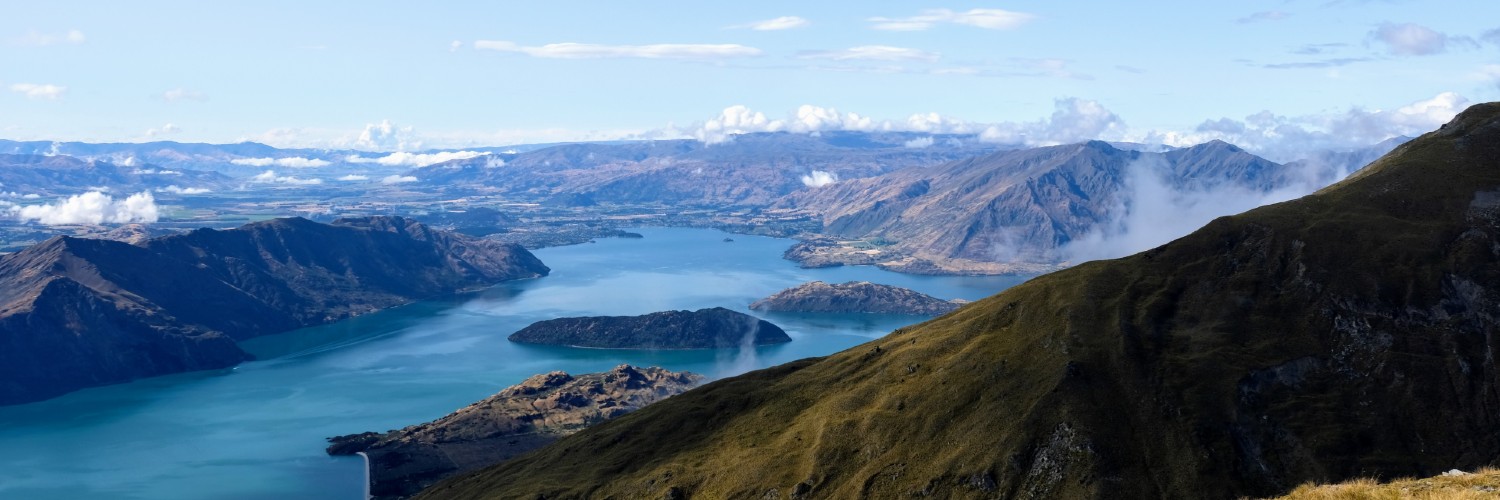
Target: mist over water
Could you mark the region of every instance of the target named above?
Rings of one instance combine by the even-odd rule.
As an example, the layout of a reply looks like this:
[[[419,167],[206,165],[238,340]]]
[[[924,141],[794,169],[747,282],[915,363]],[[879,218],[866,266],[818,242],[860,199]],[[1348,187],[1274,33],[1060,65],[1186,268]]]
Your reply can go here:
[[[555,272],[547,278],[506,283],[479,294],[409,305],[329,325],[252,340],[244,346],[259,358],[234,369],[176,375],[87,390],[35,404],[0,409],[0,498],[51,499],[98,498],[187,499],[211,498],[354,499],[361,494],[362,463],[358,457],[326,457],[325,437],[368,431],[383,431],[434,419],[538,373],[554,370],[582,373],[604,371],[624,362],[721,377],[849,348],[925,318],[870,315],[761,315],[746,308],[750,302],[801,282],[865,280],[910,288],[942,298],[980,299],[1024,280],[1019,277],[945,277],[902,275],[864,266],[805,270],[779,257],[792,240],[736,235],[733,243],[723,242],[725,234],[707,229],[645,229],[645,239],[605,239],[597,243],[547,249],[536,252]],[[513,344],[505,336],[535,321],[563,316],[640,314],[669,309],[695,310],[716,305],[762,317],[785,329],[794,340],[786,344],[718,350],[658,351],[608,350]]]

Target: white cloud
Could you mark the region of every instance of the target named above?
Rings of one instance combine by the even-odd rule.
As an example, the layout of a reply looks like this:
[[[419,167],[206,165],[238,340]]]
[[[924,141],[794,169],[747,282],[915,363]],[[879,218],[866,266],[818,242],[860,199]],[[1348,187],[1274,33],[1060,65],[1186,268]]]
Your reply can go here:
[[[40,199],[41,195],[34,193],[30,193],[20,196],[21,199],[26,200],[31,200]]]
[[[402,152],[396,152],[379,158],[369,158],[356,155],[350,155],[345,160],[350,163],[374,163],[386,166],[407,166],[420,167],[449,161],[473,158],[491,154],[486,152],[466,151],[426,153],[423,154]]]
[[[350,174],[338,178],[337,180],[342,181],[348,182],[357,181],[365,181],[369,179],[369,177],[364,175]]]
[[[420,149],[422,145],[421,141],[417,139],[414,129],[410,126],[400,127],[393,124],[390,120],[386,119],[377,124],[367,124],[356,140],[352,144],[355,148],[376,151],[399,151],[411,149]]]
[[[1387,50],[1392,54],[1406,56],[1420,56],[1437,54],[1446,51],[1452,44],[1474,45],[1474,41],[1466,37],[1453,37],[1420,25],[1412,23],[1393,24],[1389,23],[1380,26],[1370,33],[1371,38],[1386,45]]]
[[[807,19],[796,16],[783,16],[777,18],[759,21],[731,27],[732,28],[746,28],[757,31],[775,31],[786,30],[805,27],[811,25]]]
[[[33,220],[46,225],[123,223],[149,223],[158,221],[158,209],[150,192],[143,192],[132,195],[123,200],[117,201],[111,196],[98,191],[91,191],[86,193],[69,197],[50,204],[23,206],[12,206],[7,210],[11,215],[24,222]]]
[[[163,169],[164,170],[148,169],[137,169],[132,171],[132,174],[139,175],[181,175],[180,171],[169,170]]]
[[[837,182],[837,176],[830,172],[816,170],[812,170],[809,175],[804,175],[800,177],[801,182],[806,186],[816,188],[825,186]]]
[[[760,49],[737,44],[661,44],[639,45],[612,45],[577,43],[556,43],[539,46],[523,46],[507,41],[478,40],[474,42],[474,48],[519,53],[541,58],[578,59],[607,58],[630,58],[696,60],[712,60],[760,56],[764,53]]]
[[[380,183],[389,185],[403,183],[415,182],[419,179],[413,176],[390,175],[381,179]]]
[[[161,127],[148,129],[144,134],[148,137],[155,137],[173,134],[181,132],[181,128],[175,124],[167,123]]]
[[[163,92],[160,96],[161,99],[167,102],[198,101],[208,101],[208,96],[202,92],[181,88],[175,88]]]
[[[449,52],[455,52],[463,46],[463,42],[458,40],[452,40],[449,45]]]
[[[1284,116],[1265,111],[1237,120],[1226,118],[1205,121],[1190,132],[1151,132],[1128,139],[1137,142],[1184,146],[1197,144],[1217,139],[1237,145],[1274,161],[1288,161],[1302,158],[1313,152],[1327,150],[1347,150],[1368,146],[1396,136],[1416,136],[1434,129],[1449,121],[1469,104],[1468,99],[1456,93],[1447,92],[1391,110],[1352,108],[1343,112],[1298,116]]]
[[[919,15],[903,18],[871,17],[866,20],[872,23],[872,29],[892,31],[919,31],[929,29],[939,24],[958,24],[988,29],[1003,30],[1016,28],[1036,17],[1030,14],[1009,11],[998,9],[973,9],[962,12],[957,12],[947,9],[930,9],[922,11]]]
[[[908,61],[935,62],[940,58],[940,54],[933,52],[910,48],[876,45],[860,46],[840,50],[803,51],[797,55],[802,59],[823,59],[839,61],[860,60],[887,61]]]
[[[994,124],[985,128],[978,136],[982,141],[1033,146],[1044,146],[1070,143],[1096,139],[1115,139],[1124,133],[1124,121],[1097,101],[1073,98],[1055,100],[1053,113],[1049,118],[1032,122]]]
[[[168,193],[182,195],[197,195],[210,193],[211,189],[190,187],[185,188],[174,185],[170,185],[166,187],[158,189],[157,192]]]
[[[278,166],[292,168],[314,168],[323,167],[331,164],[331,162],[325,160],[300,157],[288,157],[286,158],[242,158],[230,160],[232,164],[256,167]]]
[[[83,32],[73,29],[61,34],[43,33],[34,30],[14,41],[16,45],[29,46],[47,46],[67,44],[74,45],[82,44],[86,41],[86,37]]]
[[[905,141],[903,144],[904,147],[914,149],[920,149],[932,146],[935,142],[934,138],[929,136]]]
[[[66,93],[67,87],[50,84],[16,83],[9,86],[9,90],[22,94],[29,99],[39,99],[56,100],[61,98]]]
[[[267,183],[297,185],[315,185],[322,184],[322,180],[315,178],[300,178],[293,176],[278,176],[274,170],[268,170],[250,178],[250,181],[256,183]]]

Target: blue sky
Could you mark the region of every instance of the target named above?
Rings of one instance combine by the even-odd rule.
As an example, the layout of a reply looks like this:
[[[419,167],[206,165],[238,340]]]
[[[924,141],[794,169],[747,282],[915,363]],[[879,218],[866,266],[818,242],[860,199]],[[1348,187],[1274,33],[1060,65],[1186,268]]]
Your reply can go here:
[[[358,5],[326,2],[29,2],[10,5],[0,29],[0,138],[33,140],[263,142],[284,146],[410,149],[630,137],[704,136],[706,129],[729,131],[879,128],[972,132],[1042,144],[1090,137],[1184,143],[1211,137],[1263,142],[1361,140],[1425,130],[1468,103],[1500,99],[1500,3],[1493,0],[1417,1],[1166,2],[665,2],[363,2]],[[803,105],[815,120],[810,123],[793,115]],[[1354,135],[1333,129],[1362,128]]]

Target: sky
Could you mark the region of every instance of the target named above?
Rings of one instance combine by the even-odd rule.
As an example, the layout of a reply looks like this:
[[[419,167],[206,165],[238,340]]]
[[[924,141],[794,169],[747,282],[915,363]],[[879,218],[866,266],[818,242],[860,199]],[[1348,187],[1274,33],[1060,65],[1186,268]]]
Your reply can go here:
[[[1196,2],[1183,1],[813,2],[369,2],[55,2],[13,2],[0,26],[0,138],[22,140],[234,142],[250,140],[282,147],[329,147],[392,151],[580,140],[696,137],[713,143],[749,131],[888,130],[970,133],[998,142],[1048,144],[1095,138],[1184,145],[1218,137],[1285,158],[1308,148],[1349,146],[1431,129],[1468,104],[1500,99],[1500,3],[1493,0],[1411,1],[1356,0]]]

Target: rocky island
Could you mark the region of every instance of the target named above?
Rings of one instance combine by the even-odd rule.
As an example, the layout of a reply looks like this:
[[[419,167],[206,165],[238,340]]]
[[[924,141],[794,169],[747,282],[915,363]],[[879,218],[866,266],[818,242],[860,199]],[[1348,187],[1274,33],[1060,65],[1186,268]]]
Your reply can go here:
[[[335,321],[418,300],[488,286],[506,280],[544,276],[551,270],[520,246],[476,239],[432,229],[402,217],[367,217],[322,224],[301,218],[267,220],[228,230],[200,229],[187,233],[145,240],[137,243],[59,236],[0,258],[0,405],[37,401],[83,388],[172,373],[229,367],[250,358],[236,341]]]
[[[330,438],[329,455],[351,455],[363,451],[369,459],[372,496],[377,499],[404,498],[449,475],[502,462],[587,427],[629,413],[654,402],[685,391],[703,382],[704,376],[688,372],[673,372],[657,367],[643,368],[623,364],[607,372],[573,376],[561,371],[540,374],[436,420],[384,433],[369,432]]]
[[[920,315],[940,315],[953,311],[966,302],[956,300],[952,301],[944,300],[904,288],[862,281],[831,284],[820,281],[813,281],[784,290],[749,305],[751,309],[762,311],[832,313],[866,313]]]
[[[606,316],[561,318],[536,322],[511,335],[508,339],[515,342],[580,347],[632,349],[695,349],[736,347],[748,344],[763,345],[791,342],[791,338],[778,326],[746,314],[719,307],[691,311],[666,311],[637,316]]]

